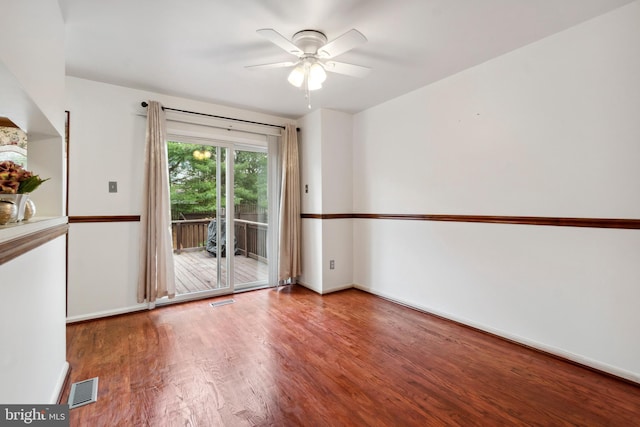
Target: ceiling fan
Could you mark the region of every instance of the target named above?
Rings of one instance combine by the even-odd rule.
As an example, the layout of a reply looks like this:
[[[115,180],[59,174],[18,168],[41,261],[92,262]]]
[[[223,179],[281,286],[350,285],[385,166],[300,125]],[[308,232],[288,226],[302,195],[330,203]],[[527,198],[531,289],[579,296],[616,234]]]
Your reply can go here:
[[[307,98],[310,98],[309,92],[321,88],[326,78],[326,71],[360,78],[365,77],[372,69],[364,66],[334,61],[333,58],[346,52],[366,42],[366,37],[356,29],[352,29],[335,39],[329,42],[325,34],[316,30],[302,30],[293,35],[291,41],[273,29],[258,29],[256,32],[290,54],[297,56],[298,60],[266,64],[255,65],[245,67],[251,69],[265,69],[295,67],[289,75],[288,80],[292,85],[305,90]]]

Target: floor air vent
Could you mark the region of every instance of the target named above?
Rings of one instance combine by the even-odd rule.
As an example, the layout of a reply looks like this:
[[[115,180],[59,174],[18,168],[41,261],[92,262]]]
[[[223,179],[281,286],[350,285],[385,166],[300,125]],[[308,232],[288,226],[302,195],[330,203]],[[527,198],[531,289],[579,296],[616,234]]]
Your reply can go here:
[[[72,384],[68,402],[70,410],[71,409],[97,401],[98,381],[98,377],[94,378]]]
[[[211,306],[215,308],[216,307],[217,307],[234,303],[236,301],[233,299],[229,299],[227,300],[223,300],[215,302],[210,303]]]

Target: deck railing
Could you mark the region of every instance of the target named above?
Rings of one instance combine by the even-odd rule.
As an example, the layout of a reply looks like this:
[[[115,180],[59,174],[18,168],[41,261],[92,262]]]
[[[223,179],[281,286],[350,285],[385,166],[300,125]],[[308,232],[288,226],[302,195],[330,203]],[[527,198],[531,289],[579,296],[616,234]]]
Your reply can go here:
[[[236,219],[234,221],[234,227],[238,248],[245,256],[260,260],[261,261],[266,262],[267,258],[267,234],[268,228],[267,224],[244,220]]]
[[[238,250],[242,255],[263,261],[267,260],[267,252],[266,247],[268,224],[238,219],[234,219],[234,229]],[[208,225],[212,219],[198,219],[194,220],[172,220],[173,251],[179,253],[184,250],[203,249],[206,245],[208,234]]]
[[[193,220],[176,220],[172,221],[173,250],[177,253],[179,253],[183,250],[201,248],[205,248],[208,232],[208,225],[211,220],[209,219],[195,219]]]

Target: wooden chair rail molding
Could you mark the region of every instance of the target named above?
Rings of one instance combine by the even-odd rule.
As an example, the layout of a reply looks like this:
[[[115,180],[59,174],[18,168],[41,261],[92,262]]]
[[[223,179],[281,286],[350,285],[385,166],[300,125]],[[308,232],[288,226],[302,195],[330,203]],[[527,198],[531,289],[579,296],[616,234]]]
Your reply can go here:
[[[70,224],[73,223],[90,223],[113,222],[136,222],[140,221],[140,215],[117,215],[113,216],[70,216],[68,220]]]
[[[62,224],[57,226],[38,231],[28,234],[0,243],[0,265],[1,265],[15,258],[52,240],[67,233],[68,229],[68,224]]]
[[[525,216],[503,216],[469,215],[421,214],[376,214],[354,213],[319,214],[309,214],[303,213],[300,218],[309,219],[376,219],[399,220],[437,221],[458,222],[491,223],[550,226],[581,227],[624,229],[640,229],[640,219],[606,218],[547,217]],[[129,222],[135,222],[140,221],[140,215],[117,215],[115,216],[69,216],[69,223]]]
[[[404,220],[435,221],[487,223],[513,224],[547,226],[583,227],[598,228],[631,229],[640,229],[640,219],[594,218],[550,217],[520,216],[496,216],[474,215],[454,215],[432,214],[372,214],[356,213],[350,214],[340,213],[338,214],[301,214],[301,218],[314,219],[371,219]]]

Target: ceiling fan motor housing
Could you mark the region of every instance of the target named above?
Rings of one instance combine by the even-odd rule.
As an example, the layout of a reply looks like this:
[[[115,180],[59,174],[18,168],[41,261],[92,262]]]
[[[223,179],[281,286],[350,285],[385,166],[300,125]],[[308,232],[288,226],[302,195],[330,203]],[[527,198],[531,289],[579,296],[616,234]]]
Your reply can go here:
[[[316,30],[303,30],[294,34],[292,38],[292,42],[303,51],[306,55],[313,55],[317,54],[318,49],[323,46],[327,43],[327,37],[323,33]]]

